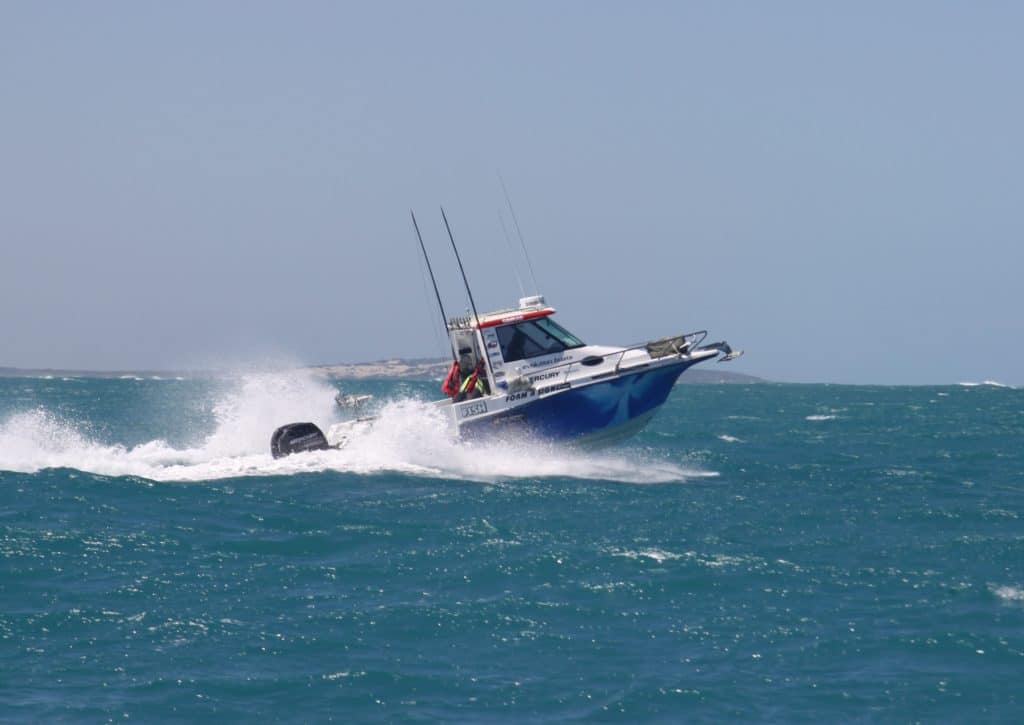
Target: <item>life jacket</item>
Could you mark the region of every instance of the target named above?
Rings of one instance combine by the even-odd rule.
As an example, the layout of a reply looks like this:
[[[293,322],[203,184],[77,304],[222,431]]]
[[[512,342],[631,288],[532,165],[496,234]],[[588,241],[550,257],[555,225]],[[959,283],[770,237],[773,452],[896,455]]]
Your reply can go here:
[[[464,380],[459,388],[459,392],[467,393],[476,389],[480,394],[484,394],[484,387],[483,383],[479,378],[479,374],[481,370],[481,365],[478,365],[474,372]]]
[[[451,367],[441,387],[442,392],[450,397],[456,395],[459,391],[460,387],[459,382],[459,367],[458,362],[453,362]]]

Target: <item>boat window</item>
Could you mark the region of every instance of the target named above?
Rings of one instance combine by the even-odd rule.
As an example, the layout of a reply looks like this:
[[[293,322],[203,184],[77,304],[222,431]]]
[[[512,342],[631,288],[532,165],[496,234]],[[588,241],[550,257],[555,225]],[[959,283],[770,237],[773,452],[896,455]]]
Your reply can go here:
[[[499,327],[497,333],[504,361],[509,362],[554,353],[573,348],[581,347],[585,344],[578,338],[547,317]]]

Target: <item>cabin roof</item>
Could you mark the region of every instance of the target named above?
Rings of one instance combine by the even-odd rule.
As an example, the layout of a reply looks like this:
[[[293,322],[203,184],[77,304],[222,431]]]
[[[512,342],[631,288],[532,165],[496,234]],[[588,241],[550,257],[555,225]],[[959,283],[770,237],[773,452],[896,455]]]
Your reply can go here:
[[[548,307],[537,307],[539,308],[526,309],[503,310],[486,314],[481,316],[478,327],[483,328],[495,326],[502,324],[537,318],[550,315],[555,312],[554,308]]]
[[[542,304],[516,308],[504,309],[480,314],[478,318],[480,324],[474,325],[472,316],[449,319],[448,330],[461,329],[469,329],[475,327],[481,329],[499,325],[547,316],[553,314],[556,310],[552,307]]]

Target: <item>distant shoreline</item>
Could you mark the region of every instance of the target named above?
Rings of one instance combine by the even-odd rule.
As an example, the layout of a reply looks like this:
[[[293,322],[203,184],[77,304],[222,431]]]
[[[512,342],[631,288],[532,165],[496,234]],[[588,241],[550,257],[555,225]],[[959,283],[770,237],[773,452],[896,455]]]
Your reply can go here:
[[[389,359],[375,362],[308,366],[300,368],[328,378],[345,379],[387,379],[442,380],[451,361],[435,359]],[[0,377],[17,378],[41,378],[162,379],[168,380],[232,376],[235,371],[215,370],[123,370],[107,371],[48,368],[39,369],[8,367],[0,367]],[[770,382],[755,376],[725,371],[693,369],[685,372],[678,382],[686,384],[749,384]]]
[[[160,370],[118,370],[110,371],[43,368],[43,369],[6,367],[0,367],[0,377],[17,378],[21,377],[34,378],[53,378],[66,377],[112,379],[129,378],[148,378],[171,379],[183,377],[205,377],[219,374],[213,371],[182,371]]]

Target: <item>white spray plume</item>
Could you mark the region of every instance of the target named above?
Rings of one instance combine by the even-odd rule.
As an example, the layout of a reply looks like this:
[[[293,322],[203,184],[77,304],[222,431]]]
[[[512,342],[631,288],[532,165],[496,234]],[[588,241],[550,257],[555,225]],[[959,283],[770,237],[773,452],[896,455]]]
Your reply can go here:
[[[158,481],[201,481],[243,476],[286,475],[305,472],[332,471],[360,474],[398,472],[417,476],[487,482],[555,477],[641,483],[668,483],[717,474],[619,452],[583,452],[552,445],[511,441],[468,443],[453,439],[443,413],[429,403],[408,398],[384,403],[373,426],[354,435],[343,449],[309,452],[274,460],[269,453],[269,439],[274,427],[290,421],[312,421],[325,430],[337,419],[334,387],[314,375],[293,372],[245,374],[234,391],[223,395],[214,403],[215,430],[194,448],[176,448],[159,439],[131,447],[96,443],[76,425],[42,409],[19,412],[0,423],[0,470],[32,473],[45,468],[64,467],[105,475],[130,475]]]

